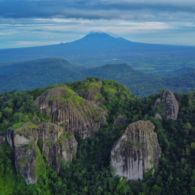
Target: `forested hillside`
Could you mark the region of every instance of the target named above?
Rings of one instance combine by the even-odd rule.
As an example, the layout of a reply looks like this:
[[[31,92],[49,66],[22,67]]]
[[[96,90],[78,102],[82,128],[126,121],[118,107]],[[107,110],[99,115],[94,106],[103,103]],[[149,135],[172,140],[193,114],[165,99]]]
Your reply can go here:
[[[36,89],[32,91],[1,93],[0,98],[0,194],[30,195],[41,194],[84,194],[103,194],[107,195],[120,194],[140,194],[156,195],[163,194],[186,195],[195,194],[195,93],[192,91],[187,94],[174,94],[168,90],[163,90],[157,94],[147,97],[138,97],[134,95],[125,87],[114,81],[102,80],[92,78],[82,81],[75,82],[71,84],[63,84],[41,89]],[[115,153],[116,146],[120,146],[121,158],[117,161],[122,163],[131,162],[135,165],[140,161],[148,164],[138,164],[143,169],[138,179],[136,175],[128,177],[120,175],[118,171],[120,164],[114,163],[119,153]],[[136,168],[128,165],[124,170],[136,172]],[[127,139],[124,143],[123,138]]]
[[[117,63],[117,64],[124,63],[130,64],[132,68],[146,72],[155,72],[157,71],[166,72],[170,70],[173,71],[180,68],[189,67],[193,67],[195,60],[194,54],[195,50],[195,47],[189,46],[178,46],[166,45],[154,44],[142,43],[130,41],[121,37],[115,37],[105,33],[97,32],[93,32],[95,33],[90,33],[80,39],[67,43],[63,43],[52,45],[43,46],[35,47],[19,48],[7,49],[0,49],[0,64],[5,63],[11,63],[25,61],[35,60],[41,58],[62,58],[67,59],[74,64],[79,64],[89,68],[98,66],[102,66],[106,64],[110,64]]]
[[[153,73],[147,73],[147,71],[139,71],[131,67],[130,65],[122,63],[123,64],[108,64],[103,66],[91,68],[89,67],[87,68],[73,64],[64,59],[48,58],[46,59],[41,59],[30,61],[26,61],[8,64],[6,65],[0,66],[0,92],[4,92],[26,90],[30,90],[60,83],[75,82],[73,81],[83,80],[89,77],[97,77],[95,78],[114,80],[126,86],[131,91],[136,95],[145,96],[157,93],[164,88],[168,88],[175,92],[187,92],[195,88],[195,68],[184,68],[172,71],[169,69],[163,68],[167,70]]]

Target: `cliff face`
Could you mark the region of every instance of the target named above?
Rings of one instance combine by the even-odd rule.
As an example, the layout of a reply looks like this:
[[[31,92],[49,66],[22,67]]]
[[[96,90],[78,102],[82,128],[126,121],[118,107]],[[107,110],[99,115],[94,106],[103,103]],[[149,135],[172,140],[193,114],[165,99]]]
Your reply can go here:
[[[155,126],[149,121],[138,121],[133,123],[128,126],[125,132],[114,147],[111,152],[111,165],[115,170],[117,175],[120,176],[125,177],[129,180],[135,180],[142,179],[145,172],[154,168],[158,165],[158,162],[161,154],[161,150],[158,141],[156,133],[154,132]]]
[[[63,126],[64,130],[75,133],[76,134],[83,139],[89,137],[93,136],[104,124],[106,120],[106,114],[104,110],[98,107],[95,103],[88,101],[81,97],[76,93],[72,90],[66,86],[61,86],[63,87],[58,87],[51,89],[47,91],[37,98],[36,102],[35,102],[40,111],[50,117],[53,123]]]
[[[169,90],[165,90],[162,95],[162,97],[157,99],[155,103],[155,110],[161,114],[163,118],[165,118],[167,120],[177,120],[179,109],[179,104],[174,94]]]
[[[71,162],[76,155],[77,147],[77,142],[75,139],[74,135],[69,132],[64,132],[63,128],[51,123],[43,123],[39,125],[38,132],[39,137],[38,144],[44,156],[50,165],[54,167],[58,172],[60,171],[61,161],[67,162]]]
[[[71,162],[74,157],[75,157],[77,149],[77,143],[74,137],[71,133],[65,133],[63,129],[55,124],[49,123],[42,123],[39,125],[29,123],[25,123],[20,127],[16,129],[7,131],[7,140],[13,150],[14,156],[15,165],[17,172],[23,176],[27,184],[33,184],[37,182],[38,173],[37,172],[38,150],[40,150],[42,154],[48,163],[50,165],[54,167],[56,171],[60,171],[61,163],[62,161],[67,162]]]
[[[18,173],[23,176],[24,179],[27,184],[33,184],[37,182],[36,165],[36,148],[37,134],[36,129],[37,127],[32,124],[28,123],[19,128],[14,131],[12,130],[8,130],[7,135],[7,140],[13,150],[14,156],[15,167]]]

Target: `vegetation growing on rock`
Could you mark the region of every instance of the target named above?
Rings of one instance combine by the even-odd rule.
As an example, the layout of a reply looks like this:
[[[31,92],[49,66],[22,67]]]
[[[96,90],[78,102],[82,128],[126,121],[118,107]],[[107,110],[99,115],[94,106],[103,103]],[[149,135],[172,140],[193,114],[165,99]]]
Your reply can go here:
[[[125,177],[129,180],[134,180],[143,179],[143,174],[156,168],[158,164],[161,153],[161,150],[158,141],[156,133],[154,132],[155,126],[149,121],[138,121],[130,124],[127,128],[122,136],[114,147],[111,152],[111,165],[115,170],[117,175],[122,176],[120,177]]]
[[[52,122],[62,126],[67,131],[75,133],[80,137],[84,139],[85,138],[93,136],[93,134],[100,130],[101,127],[105,124],[106,120],[106,114],[105,110],[99,107],[92,102],[85,99],[80,96],[70,88],[66,86],[59,86],[61,87],[56,87],[49,89],[36,99],[35,103],[38,108],[40,112],[50,117]]]
[[[66,86],[58,86],[26,92],[13,92],[0,95],[0,185],[0,194],[14,194],[18,195],[29,194],[114,194],[183,194],[185,195],[194,194],[195,190],[195,123],[194,119],[195,113],[195,93],[183,94],[175,94],[177,100],[180,106],[178,114],[177,120],[168,120],[155,118],[154,104],[156,99],[162,95],[159,94],[145,98],[139,98],[133,95],[124,87],[113,81],[102,81],[94,79],[76,83]],[[149,171],[144,174],[142,181],[129,181],[114,174],[114,170],[110,166],[110,153],[115,144],[124,133],[128,125],[139,120],[150,120],[154,125],[161,151],[161,157],[154,173]],[[93,134],[85,139],[76,136],[75,140],[73,133],[59,124],[54,124],[51,115],[47,115],[34,105],[41,96],[45,101],[48,97],[46,94],[51,90],[56,87],[66,91],[68,95],[63,98],[62,107],[64,102],[68,101],[70,106],[68,110],[79,115],[74,114],[74,122],[77,117],[85,117],[85,121],[93,122],[99,118],[97,114],[106,113],[106,123]],[[25,137],[22,141],[25,146],[25,153],[22,149],[19,160],[25,157],[26,151],[35,151],[35,160],[37,179],[36,185],[26,185],[24,179],[15,168],[13,149],[9,145],[4,137],[7,133],[7,129],[11,129],[14,133]],[[62,163],[59,171],[53,163],[56,159],[60,161],[63,157],[72,159],[72,163]],[[97,86],[96,90],[92,92],[89,99],[86,99],[85,92],[91,91],[90,82],[93,82],[92,86]],[[71,146],[71,142],[74,149],[78,141],[77,153],[69,156],[61,151],[66,150],[70,155],[70,151],[74,151]],[[77,101],[73,100],[74,98],[83,101],[85,106],[78,106]],[[90,108],[91,115],[86,114],[89,112],[78,110]],[[93,98],[93,94],[99,95],[98,101]],[[61,155],[50,155],[54,151]],[[57,100],[51,98],[53,103]],[[93,121],[90,116],[94,116]],[[39,136],[34,140],[34,136]],[[25,127],[22,131],[21,127]],[[57,148],[60,150],[53,150]]]
[[[174,94],[169,90],[165,90],[162,95],[161,98],[158,98],[155,103],[155,106],[154,106],[157,113],[155,114],[162,114],[163,118],[167,120],[177,120],[179,109],[179,104]]]

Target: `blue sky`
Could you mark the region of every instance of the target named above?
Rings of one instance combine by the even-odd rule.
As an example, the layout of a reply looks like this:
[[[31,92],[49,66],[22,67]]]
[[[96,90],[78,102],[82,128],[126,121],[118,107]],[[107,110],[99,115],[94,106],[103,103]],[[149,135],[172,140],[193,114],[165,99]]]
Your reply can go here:
[[[66,42],[78,39],[88,33],[96,31],[106,32],[116,36],[121,36],[133,41],[155,43],[189,45],[195,45],[195,0],[108,0],[0,0],[0,48],[23,47],[53,44],[55,43]]]

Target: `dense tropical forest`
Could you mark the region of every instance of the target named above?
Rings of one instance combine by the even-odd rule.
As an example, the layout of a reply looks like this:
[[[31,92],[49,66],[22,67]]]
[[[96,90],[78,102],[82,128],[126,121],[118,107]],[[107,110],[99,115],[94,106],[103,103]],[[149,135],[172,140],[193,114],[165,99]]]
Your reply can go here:
[[[4,93],[0,94],[0,194],[28,195],[45,194],[90,195],[100,194],[111,195],[115,194],[138,195],[156,195],[165,194],[184,195],[195,194],[195,107],[195,92],[190,92],[186,94],[174,94],[179,103],[179,112],[177,120],[166,120],[162,118],[155,117],[155,111],[154,106],[156,99],[162,95],[163,91],[148,97],[138,97],[134,95],[126,88],[114,81],[103,81],[93,78],[66,85],[68,89],[63,101],[69,102],[72,110],[78,108],[82,104],[89,109],[93,109],[98,120],[98,112],[106,113],[106,121],[99,131],[95,132],[94,136],[82,140],[78,135],[75,136],[78,143],[77,153],[71,162],[61,162],[61,167],[58,173],[53,167],[48,164],[40,149],[36,146],[36,172],[38,179],[36,184],[27,185],[15,166],[16,156],[13,155],[13,151],[5,139],[4,135],[8,129],[12,129],[16,131],[25,123],[30,123],[29,128],[33,129],[35,125],[41,122],[48,122],[52,120],[38,109],[36,105],[37,99],[42,95],[47,96],[53,88],[65,86],[61,85],[51,86],[47,88],[30,91]],[[132,181],[116,175],[114,170],[110,165],[110,152],[116,142],[124,132],[128,124],[140,120],[149,120],[155,125],[155,129],[161,149],[161,155],[158,167],[153,171],[149,171],[144,174],[143,180]],[[116,122],[122,116],[124,122]],[[94,116],[91,110],[89,117]],[[92,104],[85,102],[87,101],[93,102]],[[96,107],[92,107],[95,103]],[[85,113],[83,110],[79,112]]]

